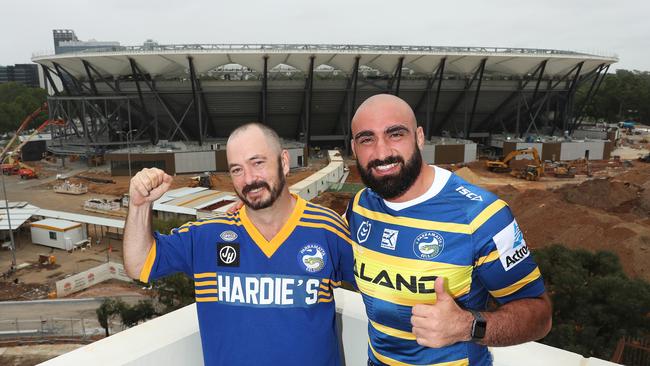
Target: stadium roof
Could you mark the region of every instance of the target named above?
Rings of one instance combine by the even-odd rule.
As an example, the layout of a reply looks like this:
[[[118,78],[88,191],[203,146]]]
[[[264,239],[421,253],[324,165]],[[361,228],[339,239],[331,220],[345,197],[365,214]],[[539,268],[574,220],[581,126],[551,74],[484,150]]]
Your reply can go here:
[[[399,61],[403,57],[403,66],[417,73],[429,74],[434,72],[441,59],[447,58],[446,73],[471,74],[483,59],[487,59],[484,72],[508,75],[525,75],[532,72],[542,60],[548,60],[545,70],[546,77],[558,77],[567,72],[579,62],[584,62],[582,69],[583,73],[591,71],[603,64],[609,65],[618,61],[616,56],[604,56],[560,50],[519,48],[403,46],[337,45],[263,45],[157,45],[153,47],[135,46],[119,51],[91,51],[53,55],[35,55],[31,61],[53,68],[53,61],[64,67],[76,77],[83,79],[87,76],[82,59],[90,62],[105,77],[133,74],[129,58],[134,59],[142,70],[155,78],[174,78],[188,75],[188,57],[192,57],[197,74],[201,75],[220,66],[231,64],[239,64],[257,72],[264,69],[264,58],[268,57],[268,70],[280,65],[288,65],[307,73],[312,55],[316,66],[325,65],[350,73],[358,56],[360,64],[388,73],[395,71]]]

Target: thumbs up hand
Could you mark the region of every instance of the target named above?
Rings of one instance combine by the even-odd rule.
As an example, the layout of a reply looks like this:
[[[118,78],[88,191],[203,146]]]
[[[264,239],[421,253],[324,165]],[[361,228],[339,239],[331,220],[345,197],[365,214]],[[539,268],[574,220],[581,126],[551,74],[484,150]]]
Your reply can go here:
[[[439,276],[435,281],[436,302],[433,304],[418,304],[413,306],[411,319],[412,331],[415,335],[418,344],[426,347],[439,348],[463,341],[471,340],[471,328],[473,320],[471,313],[463,309],[456,303],[454,299],[445,289],[445,278]]]

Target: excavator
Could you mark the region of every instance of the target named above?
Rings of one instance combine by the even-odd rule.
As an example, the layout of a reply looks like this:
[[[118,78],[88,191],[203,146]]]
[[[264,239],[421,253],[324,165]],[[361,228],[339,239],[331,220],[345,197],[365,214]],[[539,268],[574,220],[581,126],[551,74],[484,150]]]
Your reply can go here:
[[[539,179],[544,173],[544,165],[541,160],[538,152],[536,148],[529,148],[511,151],[503,160],[488,160],[486,163],[488,170],[495,172],[511,172],[511,175],[519,178],[533,181]],[[510,165],[511,161],[521,155],[531,155],[533,164],[529,164],[524,168],[519,170],[513,171]]]

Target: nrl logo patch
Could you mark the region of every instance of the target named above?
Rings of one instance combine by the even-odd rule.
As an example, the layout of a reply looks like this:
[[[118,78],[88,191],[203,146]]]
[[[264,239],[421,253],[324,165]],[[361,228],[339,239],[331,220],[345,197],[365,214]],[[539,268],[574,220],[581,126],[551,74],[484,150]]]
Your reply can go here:
[[[359,227],[359,228],[357,232],[357,243],[360,243],[358,244],[364,243],[368,239],[372,224],[368,221],[363,221]]]
[[[230,230],[229,230],[221,233],[220,236],[221,239],[227,242],[231,242],[237,239],[238,235],[234,232]]]

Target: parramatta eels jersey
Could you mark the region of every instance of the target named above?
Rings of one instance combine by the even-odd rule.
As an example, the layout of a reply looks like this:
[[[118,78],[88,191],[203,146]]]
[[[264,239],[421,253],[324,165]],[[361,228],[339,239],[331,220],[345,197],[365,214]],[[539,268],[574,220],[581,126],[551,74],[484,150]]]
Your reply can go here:
[[[492,361],[487,347],[470,342],[462,342],[438,349],[417,345],[410,321],[412,306],[421,303],[435,303],[434,281],[439,275],[446,278],[449,292],[463,308],[485,310],[489,296],[502,304],[516,299],[540,296],[544,291],[543,281],[538,268],[530,256],[521,231],[507,204],[489,192],[473,185],[444,169],[433,167],[435,175],[431,188],[423,195],[409,202],[397,203],[387,202],[370,189],[364,189],[355,196],[346,214],[353,240],[358,244],[354,246],[356,284],[362,293],[369,321],[369,343],[368,356],[375,364],[402,365],[490,365]]]
[[[185,224],[168,235],[155,234],[155,239],[140,276],[141,281],[145,282],[176,272],[184,272],[194,279],[196,301],[205,365],[340,365],[339,350],[335,325],[335,308],[332,289],[339,286],[341,280],[354,282],[352,250],[348,227],[344,220],[332,210],[313,204],[296,196],[297,201],[294,211],[279,233],[268,242],[249,220],[245,206],[235,214]]]

